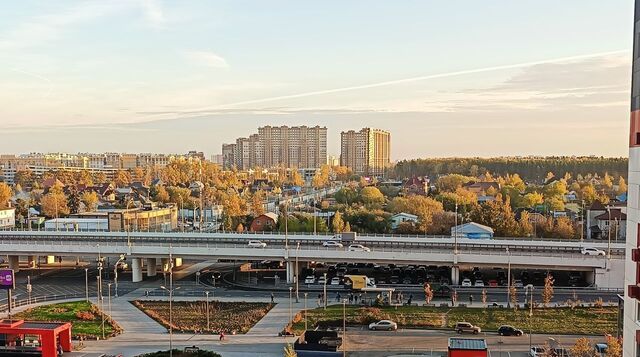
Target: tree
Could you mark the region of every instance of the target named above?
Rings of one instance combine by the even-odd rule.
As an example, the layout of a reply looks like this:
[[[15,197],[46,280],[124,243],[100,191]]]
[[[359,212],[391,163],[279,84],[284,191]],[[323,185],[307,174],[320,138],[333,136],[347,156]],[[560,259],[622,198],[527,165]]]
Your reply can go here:
[[[503,200],[501,194],[497,195],[495,200],[491,201],[475,206],[471,213],[471,218],[474,222],[488,226],[494,229],[496,236],[511,237],[518,235],[518,224],[509,204],[509,198],[507,197]]]
[[[345,226],[344,222],[342,218],[342,214],[338,211],[336,211],[333,218],[332,223],[332,228],[334,233],[340,233],[344,231]]]
[[[487,301],[488,298],[486,289],[483,288],[482,291],[481,296],[481,300],[483,304],[484,307],[486,307]]]
[[[384,196],[377,187],[368,186],[361,189],[360,194],[360,200],[366,205],[379,205],[385,202]]]
[[[532,235],[533,231],[533,226],[530,220],[530,215],[528,211],[522,211],[519,222],[518,223],[518,231],[520,236],[527,237]]]
[[[584,337],[581,337],[576,340],[575,344],[571,347],[570,352],[572,357],[594,357],[598,356],[593,346],[593,342]]]
[[[442,203],[428,197],[413,195],[408,197],[396,197],[387,205],[386,209],[392,213],[410,213],[418,216],[418,229],[422,232],[427,232],[433,224],[434,218],[433,220],[434,215],[440,212],[443,212],[443,207]]]
[[[127,171],[122,170],[118,170],[115,175],[114,180],[114,184],[118,187],[123,187],[128,186],[131,182],[131,176],[129,172]]]
[[[550,197],[545,201],[551,211],[564,211],[565,207],[564,201],[563,198],[556,196],[552,196],[554,197]]]
[[[320,170],[317,171],[312,180],[312,186],[317,189],[320,188],[324,187],[329,183],[330,179],[329,174],[330,176],[330,170],[329,166],[325,165],[322,165],[320,169]]]
[[[4,208],[9,206],[9,201],[11,198],[13,194],[11,187],[6,184],[7,183],[1,182],[0,183],[0,208]]]
[[[544,288],[542,292],[542,301],[544,306],[546,307],[551,301],[553,297],[554,290],[553,287],[554,281],[553,277],[549,274],[548,273],[544,280]]]
[[[358,197],[358,193],[353,189],[348,187],[344,187],[339,190],[339,191],[335,193],[334,197],[338,203],[346,204],[350,204],[354,203],[357,199]]]
[[[602,183],[606,188],[611,189],[613,186],[613,182],[611,176],[607,173],[609,172],[605,172],[605,174],[603,178]]]
[[[155,199],[157,202],[166,203],[170,201],[170,196],[165,187],[163,186],[157,186],[155,189]]]
[[[284,348],[284,357],[297,357],[297,354],[293,348],[291,344],[287,344]]]
[[[344,229],[344,232],[351,232],[351,227],[349,222],[346,222]]]
[[[617,194],[619,194],[619,195],[627,192],[627,185],[625,180],[623,176],[620,176],[618,182]]]
[[[97,205],[99,201],[99,198],[96,192],[92,191],[86,191],[81,194],[80,199],[80,200],[84,206],[85,211],[93,211],[97,209]]]
[[[264,191],[260,190],[259,190],[255,192],[251,198],[250,209],[252,214],[257,217],[258,216],[265,213],[264,205],[265,197]]]
[[[450,175],[445,175],[438,178],[436,182],[436,186],[440,192],[454,192],[464,184],[470,182],[473,178],[458,174],[448,174]]]
[[[295,186],[302,186],[304,185],[304,181],[297,169],[292,169],[290,172],[289,177],[289,181],[290,185]]]
[[[24,170],[17,170],[14,177],[14,183],[21,185],[23,187],[27,187],[32,185],[34,180],[34,176],[32,171],[28,169]]]
[[[574,226],[572,221],[567,217],[557,217],[552,233],[552,237],[559,238],[567,239],[574,238],[576,234]]]
[[[523,207],[529,208],[533,208],[537,205],[541,205],[544,201],[544,197],[541,193],[535,192],[531,192],[524,195],[521,201]]]
[[[64,193],[61,185],[55,185],[50,188],[48,193],[42,197],[41,201],[41,205],[42,213],[46,216],[51,218],[53,217],[57,218],[61,216],[67,215],[71,212],[68,206],[68,201],[66,196]]]
[[[424,288],[425,300],[426,304],[430,304],[434,296],[434,294],[429,283],[426,283],[425,282],[423,290]]]
[[[612,336],[607,336],[606,340],[608,348],[605,354],[605,357],[622,357],[622,347],[621,342],[619,339]]]

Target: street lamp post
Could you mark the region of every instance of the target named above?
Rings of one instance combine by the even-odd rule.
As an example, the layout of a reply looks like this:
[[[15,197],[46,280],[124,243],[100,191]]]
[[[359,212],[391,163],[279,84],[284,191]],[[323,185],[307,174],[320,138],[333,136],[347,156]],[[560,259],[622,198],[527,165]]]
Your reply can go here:
[[[173,335],[172,316],[172,310],[173,294],[175,290],[179,290],[180,287],[173,288],[173,282],[172,271],[174,266],[171,252],[169,255],[169,288],[162,286],[160,288],[168,292],[169,292],[169,345],[170,349],[169,356],[173,357],[173,343],[172,339]]]
[[[109,283],[107,284],[108,288],[108,303],[109,315],[111,318],[112,314],[111,295],[111,287],[112,283]]]
[[[324,280],[323,293],[323,305],[325,311],[327,307],[327,272],[323,273]]]
[[[119,260],[115,263],[114,268],[114,296],[116,297],[120,296],[118,294],[118,265],[119,265],[121,261],[125,260],[125,256],[123,255],[121,255]]]
[[[88,277],[88,268],[85,268],[85,294],[86,302],[90,301],[89,300],[89,294]]]
[[[511,307],[510,306],[510,298],[511,278],[511,263],[510,259],[511,255],[509,249],[509,247],[506,247],[506,252],[508,256],[508,262],[507,291],[507,308]]]
[[[528,291],[530,294],[530,298],[529,309],[530,307],[529,316],[529,327],[530,331],[529,336],[529,350],[531,350],[532,342],[532,326],[533,306],[533,293],[534,287],[531,283],[526,286],[525,295]],[[525,296],[525,302],[526,300],[526,294]]]
[[[210,292],[209,291],[205,291],[206,299],[206,305],[207,323],[207,330],[209,333],[210,328],[209,303],[209,296]]]
[[[456,200],[455,207],[455,214],[454,233],[454,255],[457,255],[458,253],[458,204]]]
[[[342,300],[343,310],[343,334],[342,343],[343,353],[343,357],[346,357],[347,346],[346,345],[346,299],[344,299]]]
[[[610,263],[611,255],[611,211],[610,207],[607,207],[608,217],[608,247],[607,258],[609,261]]]
[[[295,267],[295,277],[296,297],[296,303],[300,302],[299,301],[299,275],[298,258],[300,246],[300,242],[297,242],[296,248]]]
[[[289,322],[291,322],[293,318],[292,317],[292,287],[289,287]]]
[[[307,321],[307,297],[308,293],[306,291],[304,294],[304,316],[305,328],[305,332],[308,328]]]

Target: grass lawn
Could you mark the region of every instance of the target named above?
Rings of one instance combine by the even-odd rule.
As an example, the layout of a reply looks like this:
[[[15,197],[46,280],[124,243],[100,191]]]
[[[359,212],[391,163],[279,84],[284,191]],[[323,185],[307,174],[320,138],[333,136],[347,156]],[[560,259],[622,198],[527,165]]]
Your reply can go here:
[[[467,321],[479,326],[485,331],[495,331],[500,325],[509,324],[528,332],[530,324],[534,333],[563,334],[590,334],[595,335],[614,334],[617,326],[617,307],[551,308],[540,308],[534,309],[531,324],[528,315],[530,310],[497,309],[428,307],[406,306],[396,308],[390,307],[371,307],[347,306],[346,313],[347,325],[364,325],[383,319],[395,320],[401,328],[443,328],[452,329],[456,322]],[[325,312],[322,308],[309,310],[308,315],[308,326],[334,326],[338,327],[342,325],[342,305],[330,305]],[[299,313],[294,319],[293,330],[300,333],[304,328],[303,314]]]
[[[72,302],[46,305],[28,309],[12,316],[15,318],[31,321],[39,321],[68,322],[72,323],[72,333],[74,338],[78,338],[82,337],[91,339],[102,338],[102,315],[97,306],[85,301]],[[114,336],[120,332],[120,327],[105,315],[105,336],[110,337]]]
[[[173,330],[179,332],[198,332],[217,333],[221,330],[228,334],[236,333],[241,334],[245,333],[267,314],[274,305],[267,303],[229,302],[209,301],[209,328],[207,328],[206,301],[173,301]],[[169,305],[167,301],[137,300],[132,304],[165,327],[169,327]]]

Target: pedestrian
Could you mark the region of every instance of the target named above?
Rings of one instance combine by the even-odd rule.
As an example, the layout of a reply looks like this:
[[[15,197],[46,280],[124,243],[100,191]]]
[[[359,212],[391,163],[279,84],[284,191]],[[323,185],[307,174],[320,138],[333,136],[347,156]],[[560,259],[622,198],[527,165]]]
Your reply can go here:
[[[221,341],[225,340],[224,330],[223,332],[221,329],[220,334],[219,340]]]
[[[362,301],[362,293],[359,294],[359,299],[362,304],[363,299]]]
[[[413,295],[411,294],[410,293],[407,304],[408,305],[410,306],[412,303]]]
[[[274,296],[273,291],[270,295],[271,300],[271,304],[275,303],[274,302]]]
[[[470,294],[469,297],[469,305],[471,306],[473,303],[473,299],[474,301],[473,295]]]
[[[337,293],[336,294],[336,302],[340,302],[341,298],[341,296],[339,292]]]
[[[353,294],[351,293],[349,293],[348,298],[349,304],[352,304],[353,302]]]
[[[354,303],[357,304],[358,304],[358,295],[354,294],[353,299],[354,299]]]

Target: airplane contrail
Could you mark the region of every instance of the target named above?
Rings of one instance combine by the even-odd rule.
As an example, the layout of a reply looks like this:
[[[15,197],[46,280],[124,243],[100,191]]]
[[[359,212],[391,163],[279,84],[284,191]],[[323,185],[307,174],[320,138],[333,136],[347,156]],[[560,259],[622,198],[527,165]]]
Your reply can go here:
[[[52,84],[51,80],[47,78],[37,74],[15,68],[10,68],[11,71],[29,76],[46,82],[48,83],[48,86],[44,95],[43,94],[43,98],[46,98],[51,94]]]
[[[502,70],[513,69],[548,63],[563,62],[617,54],[628,52],[630,50],[619,50],[613,51],[549,59],[512,64],[465,70],[427,75],[400,79],[346,87],[313,91],[287,95],[263,98],[236,102],[224,104],[192,110],[184,111],[187,113],[192,111],[197,112],[210,109],[214,109],[251,104],[307,97],[344,92],[407,83],[433,79],[451,77],[472,74]]]

